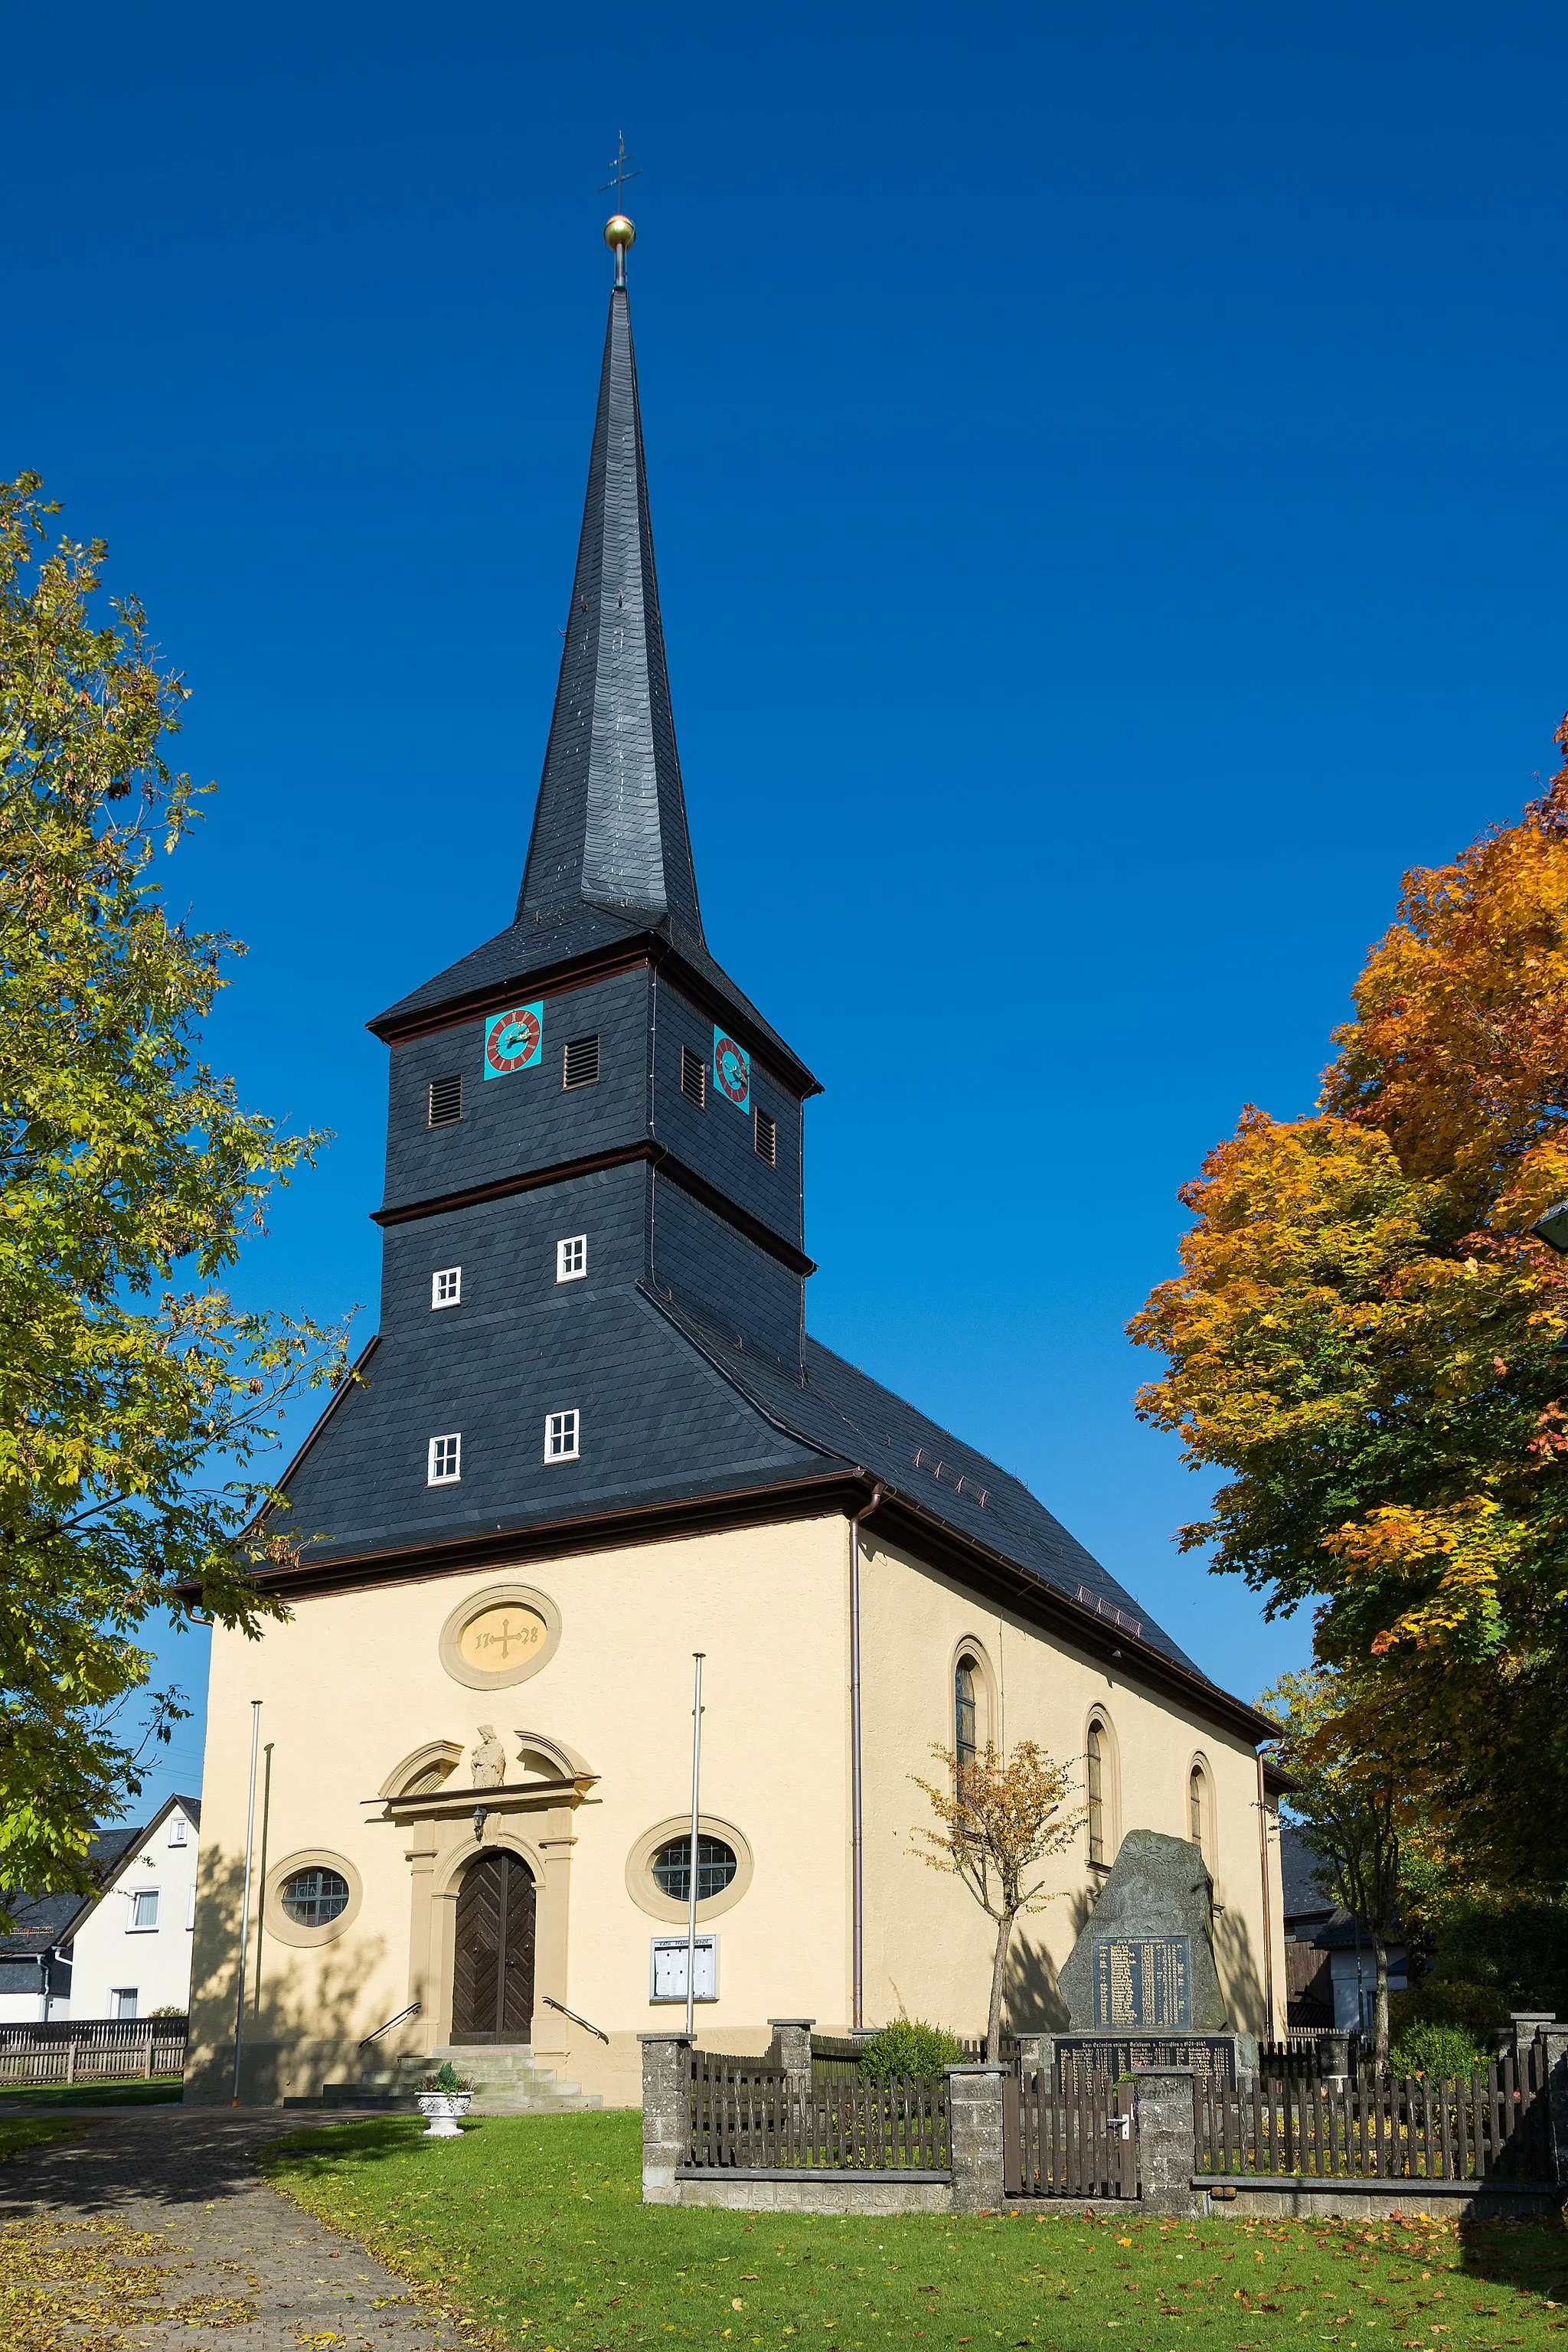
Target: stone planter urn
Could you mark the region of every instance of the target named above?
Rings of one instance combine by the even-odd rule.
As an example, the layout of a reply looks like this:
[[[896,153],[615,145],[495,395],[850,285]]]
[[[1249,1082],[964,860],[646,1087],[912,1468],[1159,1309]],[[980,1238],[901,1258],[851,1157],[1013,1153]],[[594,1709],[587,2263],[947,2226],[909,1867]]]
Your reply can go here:
[[[419,2094],[417,2102],[420,2112],[427,2118],[425,2137],[460,2137],[458,2119],[469,2111],[472,2095],[468,2090],[453,2092],[427,2092]]]

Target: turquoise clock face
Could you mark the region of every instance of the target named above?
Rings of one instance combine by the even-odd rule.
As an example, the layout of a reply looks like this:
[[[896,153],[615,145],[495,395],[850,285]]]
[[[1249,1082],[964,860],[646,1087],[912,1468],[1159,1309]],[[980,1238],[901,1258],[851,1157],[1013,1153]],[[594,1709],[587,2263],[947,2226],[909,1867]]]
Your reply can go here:
[[[483,1077],[488,1080],[539,1065],[542,1055],[543,1006],[542,1003],[512,1008],[487,1021],[484,1036]]]
[[[713,1035],[713,1067],[715,1083],[722,1097],[742,1110],[750,1108],[750,1061],[747,1052],[724,1031],[715,1026]]]

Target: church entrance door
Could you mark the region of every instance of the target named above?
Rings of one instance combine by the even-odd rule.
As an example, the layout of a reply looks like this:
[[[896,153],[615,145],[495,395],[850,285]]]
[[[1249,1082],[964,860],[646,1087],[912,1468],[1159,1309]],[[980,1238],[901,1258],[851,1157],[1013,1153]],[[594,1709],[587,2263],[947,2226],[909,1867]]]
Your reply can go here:
[[[502,1848],[478,1856],[464,1874],[457,1902],[452,2038],[455,2042],[527,2042],[530,2036],[534,1997],[536,1891],[532,1874],[521,1858]]]

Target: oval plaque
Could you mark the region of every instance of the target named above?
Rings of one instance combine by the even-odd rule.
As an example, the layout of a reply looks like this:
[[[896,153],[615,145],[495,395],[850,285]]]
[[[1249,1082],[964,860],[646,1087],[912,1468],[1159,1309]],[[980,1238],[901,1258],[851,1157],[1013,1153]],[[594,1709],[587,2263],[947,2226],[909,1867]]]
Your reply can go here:
[[[527,1606],[492,1607],[469,1619],[462,1627],[458,1644],[459,1654],[469,1666],[488,1673],[503,1672],[536,1654],[548,1638],[548,1629],[542,1616]]]
[[[440,1658],[448,1675],[473,1689],[495,1689],[522,1681],[539,1670],[553,1654],[561,1637],[561,1614],[548,1596],[531,1587],[502,1584],[477,1591],[447,1617],[440,1637]]]

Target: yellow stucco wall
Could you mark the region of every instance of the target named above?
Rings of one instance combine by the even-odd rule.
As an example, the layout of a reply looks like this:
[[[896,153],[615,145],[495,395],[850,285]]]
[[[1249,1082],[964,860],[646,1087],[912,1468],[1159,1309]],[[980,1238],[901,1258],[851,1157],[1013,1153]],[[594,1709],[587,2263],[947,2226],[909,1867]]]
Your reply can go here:
[[[699,2009],[700,2037],[710,2046],[760,2051],[772,2015],[810,2016],[840,2032],[851,2016],[847,1527],[836,1516],[311,1598],[257,1643],[214,1632],[193,1995],[192,2097],[228,2096],[251,1710],[261,1699],[260,1740],[272,1745],[267,1875],[293,1854],[342,1857],[358,1884],[358,1902],[342,1933],[304,1948],[262,1928],[259,2006],[253,1924],[246,2019],[247,2095],[302,2094],[366,2071],[357,2042],[415,1998],[425,2012],[378,2044],[378,2056],[431,2049],[448,1990],[449,1962],[420,1921],[453,1903],[458,1865],[472,1846],[468,1754],[489,1722],[505,1743],[512,1781],[521,1729],[565,1745],[597,1778],[576,1809],[497,1815],[485,1831],[523,1854],[541,1881],[540,1984],[612,2036],[606,2047],[538,2002],[533,2042],[541,2062],[620,2103],[640,2095],[638,2033],[680,2023],[680,2011],[648,2001],[649,1937],[673,1929],[636,1905],[626,1888],[627,1854],[651,1827],[689,1810],[691,1652],[706,1653],[702,1811],[740,1829],[755,1863],[745,1896],[708,1923],[720,1937],[720,2000]],[[988,1671],[995,1737],[1034,1737],[1059,1756],[1079,1758],[1090,1700],[1102,1703],[1120,1748],[1120,1824],[1184,1832],[1186,1774],[1194,1752],[1207,1759],[1216,1791],[1217,1956],[1237,2023],[1261,2025],[1261,1918],[1254,1757],[1246,1743],[1107,1675],[1025,1622],[982,1608],[945,1578],[878,1546],[868,1528],[863,1572],[868,2021],[909,2010],[973,2033],[984,2026],[991,1929],[963,1890],[910,1859],[910,1831],[926,1808],[909,1778],[950,1733],[952,1661],[961,1640],[974,1644]],[[511,1580],[538,1588],[561,1612],[560,1646],[530,1679],[500,1690],[466,1688],[439,1662],[441,1627],[468,1597]],[[1012,2003],[1015,2023],[1050,2022],[1054,1983],[1096,1884],[1079,1843],[1057,1873],[1064,1898],[1028,1926]],[[397,1762],[429,1740],[463,1748],[443,1826],[389,1821],[375,1793]]]

